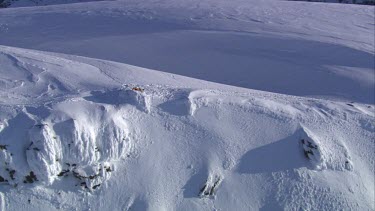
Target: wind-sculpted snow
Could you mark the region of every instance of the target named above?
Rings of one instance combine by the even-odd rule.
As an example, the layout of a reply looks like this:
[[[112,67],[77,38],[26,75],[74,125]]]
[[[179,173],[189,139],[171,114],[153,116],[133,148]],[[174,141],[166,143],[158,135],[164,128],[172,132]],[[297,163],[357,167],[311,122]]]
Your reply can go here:
[[[17,136],[11,133],[2,133],[2,140],[5,144],[1,152],[2,165],[2,177],[6,179],[9,183],[16,186],[17,184],[40,182],[50,186],[59,177],[69,176],[69,172],[79,179],[98,179],[101,175],[97,172],[93,174],[87,173],[87,169],[99,169],[97,170],[89,170],[89,172],[104,171],[106,175],[110,173],[111,163],[125,157],[132,147],[128,126],[121,112],[107,111],[105,107],[93,105],[85,105],[85,103],[63,102],[52,108],[52,113],[44,118],[42,123],[37,123],[37,117],[33,118],[31,114],[22,112],[16,116],[27,118],[35,124],[30,127],[23,128],[18,128],[18,134],[25,134],[22,139],[15,140]],[[17,128],[19,120],[10,119],[5,131],[11,128]],[[29,172],[33,175],[35,175],[35,179],[28,179]],[[89,186],[89,182],[86,181],[88,188],[93,188],[93,185]],[[74,112],[69,108],[75,107]],[[86,114],[87,109],[92,112]],[[11,173],[14,169],[15,173]]]
[[[53,132],[47,124],[39,124],[32,127],[29,131],[29,139],[30,143],[26,150],[26,158],[31,171],[35,174],[38,180],[47,182],[52,183],[55,176],[61,171],[62,165],[61,161],[63,156],[61,143]]]
[[[150,112],[150,101],[149,96],[143,93],[143,92],[142,88],[132,87],[134,88],[128,89],[118,89],[107,91],[95,91],[91,92],[91,96],[86,97],[85,99],[93,102],[119,106],[127,104],[136,106],[139,110],[146,112]]]
[[[285,95],[234,87],[108,61],[16,48],[0,46],[0,185],[0,209],[7,210],[248,210],[374,210],[374,155],[375,105],[356,102],[346,102]]]

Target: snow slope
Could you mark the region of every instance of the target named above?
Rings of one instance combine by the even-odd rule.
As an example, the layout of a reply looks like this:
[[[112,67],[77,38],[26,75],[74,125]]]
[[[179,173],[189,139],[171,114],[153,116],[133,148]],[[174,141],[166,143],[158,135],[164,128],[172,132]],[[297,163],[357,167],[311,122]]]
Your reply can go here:
[[[374,144],[375,126],[373,50],[373,8],[362,6],[329,5],[264,0],[258,1],[211,2],[181,1],[118,1],[26,8],[0,9],[0,210],[347,210],[374,210],[374,187]]]
[[[76,3],[92,1],[106,1],[104,0],[0,0],[0,8],[3,7],[3,8],[12,7],[17,7],[38,6],[43,6],[48,5],[63,4]],[[374,0],[289,0],[292,1],[305,1],[312,2],[310,1],[317,2],[322,2],[336,3],[365,4],[372,5],[374,4]]]
[[[43,7],[5,9],[0,12],[0,44],[4,45],[72,54],[110,60],[210,81],[259,90],[302,96],[308,96],[366,103],[374,103],[374,22],[374,7],[367,6],[276,1],[269,0],[253,1],[238,0],[234,1],[171,1],[167,0],[157,1],[145,1],[125,0],[127,1],[93,2]]]
[[[337,209],[369,210],[374,209],[374,152],[374,106],[295,97],[232,87],[106,61],[70,56],[57,56],[42,52],[6,47],[1,47],[1,121],[2,129],[0,135],[2,165],[0,175],[8,181],[1,188],[4,210],[129,210],[205,210],[302,209],[332,210]],[[207,188],[220,181],[213,197],[198,194],[207,181]],[[144,91],[132,90],[140,86]]]

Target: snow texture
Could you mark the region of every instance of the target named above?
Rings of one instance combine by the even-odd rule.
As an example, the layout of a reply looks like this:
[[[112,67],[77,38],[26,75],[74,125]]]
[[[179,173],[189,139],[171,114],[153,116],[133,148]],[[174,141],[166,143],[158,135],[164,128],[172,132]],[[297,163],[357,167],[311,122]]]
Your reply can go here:
[[[253,210],[374,210],[374,150],[375,118],[374,95],[374,6],[331,4],[269,0],[251,1],[174,0],[149,1],[126,0],[0,9],[0,210]]]

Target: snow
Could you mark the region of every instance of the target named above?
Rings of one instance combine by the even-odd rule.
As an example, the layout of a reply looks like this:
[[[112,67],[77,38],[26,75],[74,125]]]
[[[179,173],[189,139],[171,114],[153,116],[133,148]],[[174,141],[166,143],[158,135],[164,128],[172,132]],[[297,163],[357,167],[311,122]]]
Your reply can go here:
[[[375,201],[374,154],[375,109],[374,104],[374,7],[365,6],[265,0],[259,1],[136,1],[118,1],[90,2],[40,7],[8,8],[0,11],[0,210],[301,210],[373,210]]]
[[[1,1],[0,2],[0,8],[3,7],[7,8],[8,7],[21,7],[40,6],[62,4],[77,3],[93,1],[106,1],[104,0],[3,0]],[[107,0],[110,1],[112,0]]]
[[[374,31],[374,7],[367,6],[276,1],[264,0],[250,3],[246,1],[205,1],[197,3],[193,0],[187,1],[150,1],[142,2],[129,0],[110,2],[90,2],[82,4],[72,4],[44,7],[3,9],[0,18],[0,43],[4,45],[78,55],[114,61],[225,84],[266,91],[302,96],[313,96],[365,103],[374,103]],[[358,77],[344,72],[361,72]]]
[[[38,6],[53,5],[64,4],[77,3],[95,1],[114,1],[112,0],[4,0],[0,1],[0,8],[3,7],[23,7]],[[374,4],[374,0],[300,0],[301,1],[312,1],[319,2],[340,3],[360,4],[364,4],[363,3],[371,5],[371,3]]]

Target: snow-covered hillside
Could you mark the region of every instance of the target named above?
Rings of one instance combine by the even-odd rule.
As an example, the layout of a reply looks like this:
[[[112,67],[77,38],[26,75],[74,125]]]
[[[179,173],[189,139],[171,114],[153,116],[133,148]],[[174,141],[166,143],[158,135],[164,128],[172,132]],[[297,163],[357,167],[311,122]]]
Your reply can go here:
[[[374,62],[374,7],[364,6],[264,0],[260,1],[181,1],[175,0],[151,1],[118,1],[92,2],[41,7],[9,8],[0,10],[0,210],[248,210],[373,210],[375,201],[374,180],[375,149]]]
[[[172,1],[168,0],[143,2],[129,0],[125,1],[112,1],[42,7],[7,9],[0,11],[0,44],[19,47],[72,54],[110,60],[187,76],[220,83],[267,91],[302,96],[314,96],[366,103],[374,103],[374,22],[374,7],[367,6],[262,0],[253,2],[239,0],[235,1]]]
[[[136,210],[204,210],[220,209],[224,210],[275,209],[321,209],[329,210],[343,208],[359,210],[373,209],[374,161],[373,147],[374,115],[374,105],[352,104],[280,95],[231,87],[106,61],[67,56],[58,56],[27,50],[1,47],[1,101],[1,117],[2,130],[0,134],[2,159],[1,175],[8,185],[1,186],[4,207],[10,210],[62,209],[67,210],[126,210],[132,208]]]

